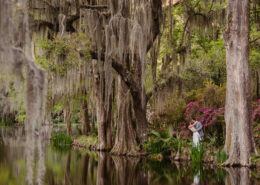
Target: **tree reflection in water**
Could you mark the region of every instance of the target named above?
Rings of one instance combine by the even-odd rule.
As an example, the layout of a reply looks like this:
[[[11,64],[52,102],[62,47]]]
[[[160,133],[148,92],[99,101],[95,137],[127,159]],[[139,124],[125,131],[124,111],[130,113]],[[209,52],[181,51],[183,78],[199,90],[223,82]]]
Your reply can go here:
[[[67,185],[72,185],[70,175],[71,161],[71,152],[68,152],[67,157],[66,164],[66,168],[64,176],[64,183]]]
[[[244,185],[252,185],[260,183],[258,181],[258,183],[253,181],[253,179],[251,177],[251,171],[250,169],[245,167],[240,167],[242,168],[227,168],[225,169],[228,173],[229,174],[226,179],[225,184],[228,185],[239,185],[237,184]]]
[[[82,185],[87,185],[87,181],[88,171],[89,167],[88,169],[89,163],[89,156],[90,155],[86,154],[83,156],[83,160],[82,175]]]
[[[137,185],[141,184],[144,185],[148,185],[148,176],[146,171],[142,168],[141,169],[139,165],[140,163],[140,159],[138,158],[130,158],[117,156],[113,156],[112,158],[114,162],[116,170],[116,179],[117,185],[123,184],[128,185]]]
[[[97,179],[97,185],[111,185],[112,183],[112,177],[113,175],[111,167],[111,158],[106,155],[105,153],[99,152],[98,155],[98,162]]]
[[[28,168],[32,170],[32,174],[38,174],[38,177],[33,175],[33,184],[63,185],[187,185],[196,184],[225,185],[230,185],[245,184],[243,185],[257,184],[257,177],[259,180],[259,170],[255,169],[251,170],[247,168],[229,168],[225,169],[204,164],[178,163],[165,160],[161,162],[157,161],[149,161],[146,157],[140,158],[135,158],[120,156],[112,156],[107,153],[71,150],[65,151],[49,146],[47,140],[39,140],[41,144],[37,143],[34,146],[28,145],[34,149],[29,150],[28,146],[24,137],[24,131],[20,129],[15,130],[1,130],[0,135],[1,139],[0,144],[0,184],[6,184],[10,183],[14,185],[27,184],[28,173]],[[33,158],[34,154],[30,154],[32,160],[30,166],[26,160],[29,151],[36,150],[37,146],[43,155]],[[37,166],[43,166],[39,168],[47,170],[40,172]],[[37,182],[37,179],[42,181]]]

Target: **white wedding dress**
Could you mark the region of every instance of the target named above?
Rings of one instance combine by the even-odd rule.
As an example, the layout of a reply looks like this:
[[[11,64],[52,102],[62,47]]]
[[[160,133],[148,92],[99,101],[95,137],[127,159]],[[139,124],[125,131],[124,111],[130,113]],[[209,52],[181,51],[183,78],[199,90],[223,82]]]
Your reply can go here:
[[[193,147],[199,147],[200,140],[200,136],[198,132],[193,132]]]

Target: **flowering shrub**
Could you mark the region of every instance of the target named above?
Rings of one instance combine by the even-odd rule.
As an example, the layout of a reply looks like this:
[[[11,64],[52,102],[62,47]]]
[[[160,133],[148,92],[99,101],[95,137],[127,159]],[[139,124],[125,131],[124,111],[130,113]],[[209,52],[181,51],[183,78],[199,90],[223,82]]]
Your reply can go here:
[[[194,119],[200,121],[202,124],[204,128],[211,125],[217,121],[218,119],[216,118],[223,118],[224,114],[224,108],[213,108],[211,107],[203,109],[197,102],[190,102],[187,106],[187,108],[185,112],[185,121],[190,122]],[[186,124],[187,123],[184,123],[184,127]]]
[[[254,102],[252,103],[253,111],[252,117],[253,121],[260,123],[260,99],[256,102]]]
[[[174,99],[170,102],[164,107],[163,111],[156,114],[154,113],[151,120],[153,126],[157,125],[157,128],[154,127],[155,130],[159,128],[164,130],[167,126],[172,125],[173,129],[172,135],[175,136],[180,135],[184,138],[188,138],[193,133],[188,129],[188,125],[191,123],[192,119],[198,120],[202,123],[204,131],[206,132],[205,138],[207,142],[212,140],[214,142],[213,146],[219,147],[224,144],[225,134],[225,123],[224,116],[225,108],[224,110],[225,102],[225,92],[226,90],[225,85],[221,86],[218,86],[211,83],[207,83],[205,88],[190,91],[181,99]],[[260,98],[258,101],[252,102],[252,116],[254,131],[254,136],[257,144],[260,145]]]
[[[252,115],[253,124],[254,132],[254,141],[255,139],[257,149],[259,149],[260,143],[260,98],[259,100],[252,103],[252,110],[253,108]]]
[[[181,127],[182,133],[185,133],[183,129],[185,129],[187,124],[186,122],[190,122],[194,119],[199,121],[202,123],[204,131],[205,131],[207,127],[212,125],[215,123],[224,121],[224,112],[225,112],[224,108],[211,108],[213,107],[205,108],[204,109],[196,102],[189,102],[186,109],[185,114],[185,121],[186,121]],[[253,122],[254,130],[254,136],[256,140],[260,142],[260,137],[259,139],[260,131],[260,99],[256,102],[252,102],[253,108],[252,119],[254,123]],[[185,138],[188,135],[184,135]]]

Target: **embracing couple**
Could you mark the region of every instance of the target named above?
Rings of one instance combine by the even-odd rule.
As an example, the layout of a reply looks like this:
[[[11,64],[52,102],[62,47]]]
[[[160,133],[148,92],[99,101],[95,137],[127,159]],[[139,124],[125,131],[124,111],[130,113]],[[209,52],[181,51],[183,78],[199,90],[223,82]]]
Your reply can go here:
[[[191,124],[190,124],[188,128],[193,132],[193,143],[194,147],[199,147],[200,142],[203,138],[204,134],[202,129],[203,127],[201,122],[194,120],[193,119]]]

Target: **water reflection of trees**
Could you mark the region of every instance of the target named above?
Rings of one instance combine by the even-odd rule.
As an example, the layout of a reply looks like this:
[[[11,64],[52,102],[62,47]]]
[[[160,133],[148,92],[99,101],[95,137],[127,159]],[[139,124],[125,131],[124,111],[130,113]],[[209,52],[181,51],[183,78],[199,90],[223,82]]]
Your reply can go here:
[[[142,184],[143,185],[148,185],[148,175],[147,171],[140,166],[141,162],[142,161],[138,158],[129,158],[125,157],[113,156],[112,158],[115,165],[116,171],[116,177],[117,185],[123,184],[128,185],[138,185]]]
[[[166,185],[175,184],[181,185],[192,184],[216,184],[220,185],[222,184],[231,185],[242,184],[249,185],[257,183],[251,180],[250,170],[246,168],[228,169],[219,168],[215,166],[205,165],[200,164],[180,163],[170,163],[166,161],[160,162],[137,158],[131,158],[119,156],[110,156],[103,153],[98,153],[98,164],[97,168],[96,181],[89,181],[90,176],[88,176],[88,182],[86,176],[83,176],[82,180],[82,184],[99,185],[158,185],[162,184]],[[89,164],[90,158],[86,155],[83,159],[83,174],[91,174],[90,170],[91,164]],[[96,175],[92,173],[92,177]]]
[[[151,161],[145,158],[134,158],[119,156],[114,156],[104,153],[96,153],[88,151],[81,152],[77,151],[59,151],[50,147],[44,147],[37,144],[35,146],[41,147],[44,154],[41,159],[45,159],[45,166],[46,168],[45,175],[36,176],[34,176],[34,182],[37,183],[36,179],[43,180],[44,184],[53,185],[105,185],[171,185],[176,184],[180,185],[195,184],[224,184],[228,185],[245,184],[257,184],[257,178],[253,176],[257,171],[250,171],[250,169],[244,168],[233,168],[223,169],[215,166],[185,163],[171,163],[167,161]],[[0,184],[7,184],[7,182],[13,182],[10,184],[26,184],[26,161],[24,157],[28,148],[19,147],[1,146],[0,149]],[[44,161],[40,162],[37,157],[36,170],[38,165]],[[33,174],[42,174],[41,172],[33,171]],[[8,174],[7,179],[3,178],[3,174]],[[194,181],[195,176],[198,180]]]
[[[228,175],[225,182],[226,185],[239,185],[237,184],[244,185],[251,185],[258,184],[256,180],[255,182],[251,176],[251,171],[250,169],[245,167],[240,167],[242,168],[228,168],[224,169],[228,172]]]
[[[15,167],[16,165],[15,160],[21,160],[22,162],[26,161],[26,168],[23,170],[26,171],[26,184],[36,184],[40,185],[43,184],[43,180],[45,173],[45,154],[46,142],[42,142],[49,136],[49,128],[42,127],[42,130],[40,130],[39,134],[35,135],[35,132],[26,134],[25,127],[0,127],[0,133],[1,143],[5,146],[5,150],[7,154],[5,157],[7,161],[12,161],[12,169],[17,169],[18,172],[19,168]],[[22,159],[18,158],[22,157]]]
[[[71,181],[71,176],[70,178],[71,174],[70,176],[71,161],[71,152],[68,152],[67,157],[66,163],[66,167],[64,175],[64,184],[67,185],[71,185],[72,184]]]
[[[81,164],[82,162],[82,173],[81,184],[84,185],[95,185],[97,180],[97,174],[98,168],[97,155],[94,153],[87,153],[82,155]]]
[[[97,181],[97,185],[110,185],[112,184],[112,180],[113,172],[111,166],[111,158],[106,155],[106,154],[101,152],[99,153],[98,154],[98,160]]]
[[[147,162],[147,164],[149,171],[150,177],[151,177],[149,185],[160,184],[176,184],[180,185],[193,184],[216,184],[220,185],[225,183],[224,181],[225,177],[227,174],[225,170],[207,165],[203,165],[199,163],[192,163],[194,164],[186,163],[176,163],[178,162],[172,163],[172,164],[166,161],[161,162],[153,161],[149,161],[151,162]]]
[[[87,181],[88,171],[89,159],[89,155],[85,154],[83,157],[83,161],[82,174],[82,185],[87,185],[88,184]]]
[[[148,185],[148,171],[144,169],[142,165],[141,164],[141,160],[137,158],[131,158],[119,156],[112,156],[112,157],[104,153],[98,153],[98,159],[97,176],[96,185]],[[83,175],[87,174],[87,169],[85,164],[83,167]],[[83,184],[86,184],[86,177],[83,176]],[[84,160],[85,162],[89,161],[86,157]],[[89,183],[89,184],[94,185],[93,183]]]

